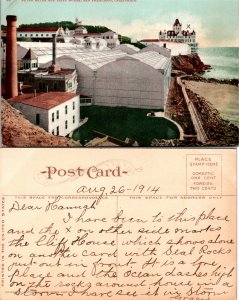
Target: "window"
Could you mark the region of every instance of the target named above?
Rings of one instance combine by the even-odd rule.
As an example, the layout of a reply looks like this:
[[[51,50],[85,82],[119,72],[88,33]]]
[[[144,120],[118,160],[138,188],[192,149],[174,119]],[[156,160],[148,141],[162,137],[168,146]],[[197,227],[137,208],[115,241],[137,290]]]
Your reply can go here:
[[[52,114],[52,122],[54,122],[54,111]]]
[[[75,100],[73,103],[73,110],[75,110]]]
[[[73,116],[73,125],[75,122],[75,116]]]
[[[33,36],[33,34],[30,34],[30,36]]]
[[[27,37],[27,34],[25,34],[25,37]]]
[[[22,34],[19,35],[22,36]]]
[[[65,114],[69,113],[68,112],[68,108],[66,104],[65,109]]]
[[[69,128],[68,127],[68,123],[66,119],[65,124],[65,129]]]
[[[57,126],[57,133],[55,134],[59,135],[59,126]]]
[[[49,36],[47,33],[46,36]]]
[[[59,110],[57,110],[56,115],[56,119],[59,119]]]
[[[37,113],[36,116],[36,125],[39,125],[40,123],[40,114]]]
[[[52,130],[52,135],[54,135],[54,130]]]

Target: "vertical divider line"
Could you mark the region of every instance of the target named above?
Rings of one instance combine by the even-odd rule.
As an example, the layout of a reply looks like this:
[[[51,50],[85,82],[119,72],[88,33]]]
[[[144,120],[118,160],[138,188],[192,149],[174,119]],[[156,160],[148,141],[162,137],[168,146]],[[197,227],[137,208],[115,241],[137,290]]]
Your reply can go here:
[[[185,182],[186,186],[186,195],[188,195],[187,188],[188,188],[187,179],[188,178],[187,174],[188,170],[187,166],[188,160],[188,156],[186,153],[186,184]]]
[[[222,173],[223,175],[222,171],[223,173],[222,162],[223,164],[223,159],[222,155],[220,155],[220,159],[221,169],[221,194],[222,196],[223,186],[223,178]]]
[[[116,247],[117,247],[116,251],[117,249],[116,254],[117,252],[116,259],[116,267],[117,281],[118,279],[118,265],[119,259],[118,254],[119,256],[118,240],[118,234],[116,231]],[[117,197],[116,200],[116,214],[118,217],[118,195],[115,197]],[[118,218],[117,220],[117,229],[118,227]]]

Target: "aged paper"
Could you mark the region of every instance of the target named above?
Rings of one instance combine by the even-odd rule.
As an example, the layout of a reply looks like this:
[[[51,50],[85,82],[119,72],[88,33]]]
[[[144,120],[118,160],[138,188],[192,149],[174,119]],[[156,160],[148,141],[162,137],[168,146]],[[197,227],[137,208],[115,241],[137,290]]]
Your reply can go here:
[[[0,149],[1,177],[1,300],[28,299],[116,299],[232,300],[236,298],[236,149],[180,149],[176,150],[134,149],[126,151],[121,149]]]

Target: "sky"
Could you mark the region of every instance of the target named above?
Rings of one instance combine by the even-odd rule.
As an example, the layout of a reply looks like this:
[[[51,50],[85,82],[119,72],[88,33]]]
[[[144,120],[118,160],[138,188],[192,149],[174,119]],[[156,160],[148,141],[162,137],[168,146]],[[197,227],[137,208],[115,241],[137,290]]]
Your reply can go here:
[[[190,23],[190,28],[196,31],[199,47],[239,47],[239,0],[1,0],[1,23],[6,24],[6,15],[10,14],[18,16],[18,25],[25,23],[36,23],[48,21],[70,21],[74,22],[77,17],[84,25],[100,25],[105,26],[123,35],[138,39],[158,38],[158,32],[165,29],[170,30],[175,19],[179,18],[184,30]]]

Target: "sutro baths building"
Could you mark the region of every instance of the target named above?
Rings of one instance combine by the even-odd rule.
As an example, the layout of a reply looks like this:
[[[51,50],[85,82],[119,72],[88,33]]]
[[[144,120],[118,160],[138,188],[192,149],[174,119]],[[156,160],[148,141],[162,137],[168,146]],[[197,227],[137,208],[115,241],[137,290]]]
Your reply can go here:
[[[154,51],[140,52],[130,55],[116,49],[115,51],[83,53],[76,53],[69,56],[65,55],[57,58],[56,62],[62,68],[76,68],[78,76],[78,93],[92,97],[94,105],[113,106],[124,106],[138,108],[148,108],[163,109],[168,92],[171,73],[171,59],[160,54]]]

